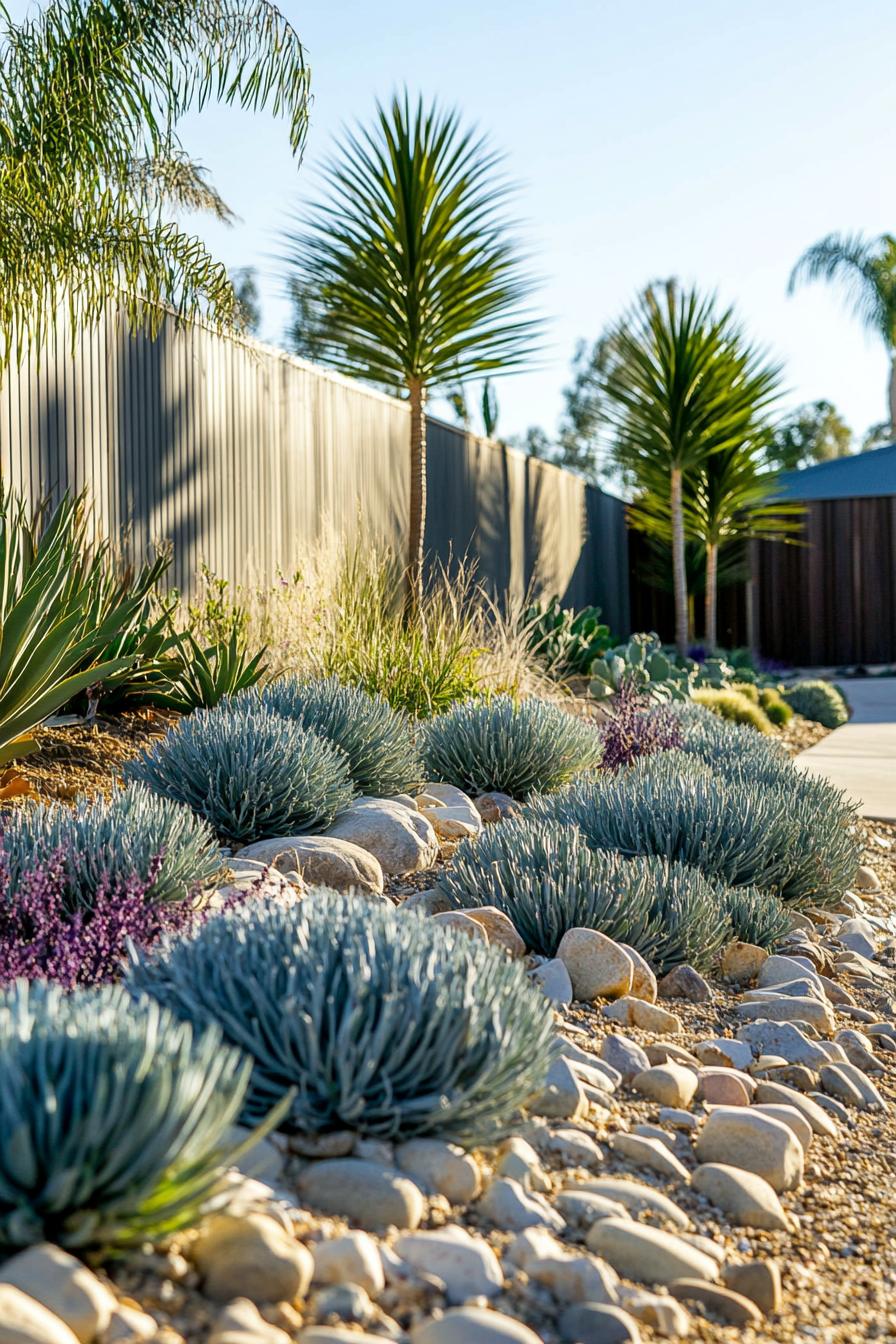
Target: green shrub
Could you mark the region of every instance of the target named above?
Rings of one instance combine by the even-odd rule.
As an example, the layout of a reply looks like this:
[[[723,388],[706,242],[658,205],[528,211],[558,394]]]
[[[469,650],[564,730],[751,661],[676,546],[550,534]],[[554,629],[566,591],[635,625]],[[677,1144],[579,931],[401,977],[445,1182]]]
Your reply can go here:
[[[786,906],[781,899],[773,894],[752,888],[727,888],[723,895],[723,910],[730,924],[731,933],[735,939],[762,947],[770,951],[791,927],[791,919]]]
[[[734,689],[697,688],[692,691],[692,697],[696,702],[712,712],[729,721],[750,727],[761,733],[771,733],[771,723],[763,710],[747,696]]]
[[[595,660],[602,655],[612,642],[609,627],[600,622],[600,608],[589,606],[577,610],[561,607],[559,597],[555,596],[548,601],[540,601],[529,606],[524,615],[524,622],[530,647],[551,673],[558,676],[589,676]]]
[[[759,694],[759,703],[769,719],[775,726],[784,727],[793,717],[794,711],[774,687],[764,687]]]
[[[450,783],[473,795],[496,790],[521,800],[534,792],[544,792],[559,787],[581,771],[598,766],[602,753],[601,738],[593,725],[535,697],[517,702],[507,696],[500,696],[487,703],[463,702],[423,727],[422,752],[427,778]]]
[[[359,793],[369,796],[389,796],[415,789],[423,779],[423,767],[415,745],[414,727],[406,716],[396,711],[380,696],[372,695],[360,688],[342,685],[334,678],[310,681],[289,677],[272,683],[262,694],[262,701],[276,712],[299,723],[326,738],[346,753],[354,785]]]
[[[509,1128],[520,1106],[542,1089],[554,1048],[551,1007],[527,981],[524,967],[482,944],[419,916],[321,890],[292,905],[250,903],[210,919],[192,939],[171,944],[162,955],[136,956],[131,975],[132,988],[145,990],[195,1025],[219,1021],[229,1041],[253,1056],[255,1064],[245,1110],[248,1122],[264,1114],[289,1086],[296,1089],[286,1125],[311,1134],[345,1128],[390,1139],[437,1132],[464,1142],[492,1142]]]
[[[268,837],[325,829],[352,798],[352,788],[346,756],[338,748],[315,733],[276,713],[251,694],[206,710],[199,710],[175,724],[163,740],[124,765],[125,778],[146,784],[154,792],[184,804],[208,821],[226,841],[247,842]]]
[[[740,694],[750,701],[753,705],[759,705],[761,702],[759,688],[753,683],[742,680],[738,680],[731,683],[730,688],[731,690]]]
[[[811,721],[817,722],[830,729],[838,728],[848,721],[848,709],[842,692],[833,684],[820,680],[804,680],[784,689],[782,693],[784,699],[796,713]]]
[[[490,829],[477,839],[464,841],[457,849],[451,866],[440,875],[438,886],[461,909],[493,904],[512,920],[530,950],[552,958],[564,934],[573,927],[592,928],[636,948],[661,974],[682,962],[706,968],[724,941],[726,928],[720,913],[720,893],[698,870],[654,857],[625,858],[621,854],[590,848],[580,830],[567,824],[518,819]]]
[[[53,987],[19,983],[0,993],[0,1245],[11,1249],[48,1241],[71,1249],[139,1246],[190,1225],[222,1201],[220,1186],[225,1169],[238,1155],[227,1134],[242,1109],[251,1065],[238,1051],[224,1045],[216,1028],[196,1033],[151,1002],[135,1003],[118,988],[76,991],[68,995]]]
[[[56,858],[62,865],[65,898],[71,910],[91,907],[106,878],[115,885],[153,878],[145,896],[158,904],[182,901],[196,888],[207,885],[222,866],[220,852],[211,827],[187,807],[154,794],[142,784],[132,784],[106,799],[78,799],[74,806],[55,802],[9,812],[3,819],[0,835],[0,856],[8,876],[9,894],[17,894],[25,878],[44,862]]]

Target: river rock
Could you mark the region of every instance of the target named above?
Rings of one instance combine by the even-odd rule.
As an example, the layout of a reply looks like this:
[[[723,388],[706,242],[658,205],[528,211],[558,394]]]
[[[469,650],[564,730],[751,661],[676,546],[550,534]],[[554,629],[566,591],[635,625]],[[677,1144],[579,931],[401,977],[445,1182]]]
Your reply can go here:
[[[53,1244],[41,1243],[20,1252],[0,1265],[0,1283],[14,1286],[41,1304],[67,1325],[83,1344],[88,1344],[107,1329],[117,1304],[114,1295],[81,1261]]]
[[[768,1115],[779,1120],[790,1128],[800,1143],[804,1153],[808,1151],[813,1132],[811,1126],[808,1121],[797,1108],[789,1104],[775,1103],[757,1103],[752,1108],[755,1113]]]
[[[432,922],[440,926],[457,931],[474,940],[489,943],[488,933],[484,925],[471,918],[469,912],[465,910],[451,910],[432,915]]]
[[[641,1046],[624,1035],[611,1033],[602,1040],[600,1050],[600,1058],[619,1072],[623,1080],[630,1081],[634,1076],[650,1067],[650,1061]]]
[[[736,1225],[766,1229],[788,1231],[790,1225],[777,1194],[768,1182],[754,1173],[729,1165],[718,1163],[704,1163],[697,1168],[692,1177],[692,1187],[726,1213]]]
[[[460,789],[450,784],[435,782],[426,782],[423,787],[423,795],[441,804],[443,809],[449,809],[462,815],[476,835],[482,830],[483,819],[473,800]]]
[[[755,1102],[764,1104],[787,1105],[797,1110],[809,1124],[813,1133],[834,1139],[838,1137],[839,1129],[833,1119],[809,1097],[796,1089],[774,1081],[762,1080],[756,1085]]]
[[[208,1338],[208,1344],[250,1344],[291,1344],[290,1336],[283,1330],[267,1322],[261,1315],[254,1303],[244,1298],[237,1298],[228,1304],[217,1317],[212,1331]],[[157,1338],[155,1327],[149,1338]]]
[[[190,1248],[190,1254],[202,1278],[204,1295],[215,1301],[224,1302],[243,1296],[254,1303],[267,1303],[303,1297],[310,1286],[313,1270],[313,1259],[307,1249],[293,1238],[275,1218],[263,1213],[250,1212],[237,1216],[226,1213],[217,1214],[205,1221]]]
[[[660,1034],[678,1034],[682,1029],[681,1021],[675,1014],[664,1009],[657,1004],[651,1004],[627,995],[603,1007],[603,1016],[626,1025],[635,1026],[643,1030]]]
[[[502,948],[513,959],[519,959],[526,954],[526,944],[508,916],[494,906],[486,906],[466,909],[464,913],[471,919],[480,924],[486,931],[490,945]]]
[[[696,1093],[698,1084],[698,1076],[692,1070],[674,1063],[670,1063],[648,1068],[634,1077],[631,1084],[635,1091],[661,1105],[674,1108],[688,1108]]]
[[[449,1225],[437,1230],[412,1233],[399,1237],[393,1248],[402,1259],[419,1271],[435,1275],[445,1282],[448,1304],[458,1305],[474,1297],[494,1297],[503,1290],[504,1276],[495,1253],[485,1240],[474,1236],[459,1226]]]
[[[799,997],[783,996],[779,998],[750,1002],[740,1002],[735,1011],[742,1020],[764,1020],[774,1022],[808,1023],[824,1035],[832,1035],[837,1026],[834,1015],[827,1002],[813,997]]]
[[[814,965],[808,958],[798,955],[773,954],[767,958],[757,978],[757,987],[766,989],[775,988],[779,985],[808,977],[820,984]]]
[[[497,791],[493,791],[479,796],[474,800],[474,806],[486,825],[494,824],[517,815],[518,807],[514,800],[508,795]]]
[[[297,871],[308,886],[322,885],[337,891],[353,891],[381,894],[384,886],[383,870],[375,855],[357,844],[331,836],[325,837],[300,835],[274,838],[251,843],[239,851],[239,860],[250,859],[269,865],[282,873]]]
[[[627,944],[621,943],[617,945],[622,948],[632,964],[633,971],[632,984],[629,992],[635,997],[651,1003],[655,1002],[657,995],[657,979],[648,963],[636,949]]]
[[[748,1043],[757,1057],[764,1054],[780,1056],[787,1064],[802,1064],[814,1070],[829,1062],[829,1057],[826,1051],[812,1041],[792,1023],[784,1022],[758,1021],[738,1028],[737,1038]]]
[[[573,999],[572,983],[566,965],[556,957],[542,962],[533,967],[529,974],[530,979],[539,987],[547,998],[557,1007],[565,1007],[572,1003]]]
[[[724,1266],[722,1272],[723,1281],[727,1287],[754,1302],[765,1316],[781,1311],[783,1304],[783,1298],[780,1269],[776,1261],[766,1260],[752,1260],[741,1264],[729,1264]]]
[[[571,1064],[561,1055],[552,1061],[548,1072],[544,1091],[530,1103],[529,1109],[536,1115],[557,1119],[573,1119],[584,1113],[587,1108],[587,1099],[581,1083]]]
[[[463,1307],[446,1312],[441,1318],[419,1323],[411,1330],[410,1337],[411,1344],[542,1344],[539,1336],[521,1322],[498,1312],[478,1307]]]
[[[543,1226],[560,1232],[564,1226],[564,1220],[541,1195],[525,1189],[518,1181],[503,1177],[492,1181],[476,1207],[494,1226],[502,1230],[518,1232],[530,1227]]]
[[[591,1302],[569,1306],[561,1315],[559,1325],[561,1339],[567,1344],[640,1344],[641,1336],[636,1322],[629,1313],[614,1305],[601,1305]]]
[[[722,954],[720,966],[721,974],[724,979],[739,984],[748,983],[756,978],[768,957],[768,953],[762,947],[741,941],[734,941],[726,946]]]
[[[858,891],[871,893],[881,891],[881,882],[874,870],[867,866],[860,866],[857,870],[853,883]]]
[[[621,1203],[629,1212],[638,1215],[644,1212],[650,1212],[686,1231],[691,1225],[689,1219],[676,1204],[661,1192],[642,1182],[622,1177],[602,1177],[582,1182],[579,1186],[566,1188],[594,1193]]]
[[[762,1316],[755,1303],[731,1290],[714,1284],[709,1284],[698,1279],[684,1278],[668,1284],[670,1294],[678,1299],[688,1302],[694,1301],[707,1308],[730,1325],[741,1327],[754,1327],[761,1324]]]
[[[610,1148],[636,1166],[652,1170],[662,1175],[685,1184],[689,1182],[689,1173],[678,1158],[666,1144],[655,1138],[631,1133],[618,1133],[610,1139]]]
[[[475,1159],[456,1145],[439,1139],[417,1138],[398,1145],[395,1150],[395,1160],[397,1167],[426,1189],[445,1196],[452,1205],[463,1205],[478,1197],[481,1190],[481,1174]]]
[[[517,1181],[526,1188],[542,1192],[550,1190],[551,1184],[543,1168],[538,1154],[531,1144],[519,1135],[509,1137],[501,1146],[495,1169],[497,1174]]]
[[[713,992],[706,980],[691,966],[684,964],[675,967],[660,980],[657,987],[658,997],[668,999],[679,999],[693,1003],[703,1003],[713,1001]]]
[[[600,998],[616,999],[631,992],[634,973],[632,960],[621,946],[597,930],[582,928],[572,928],[565,933],[557,949],[557,956],[565,964],[570,976],[575,1000],[590,1002]]]
[[[625,1285],[620,1287],[620,1303],[624,1309],[639,1321],[651,1327],[660,1338],[677,1339],[688,1339],[691,1324],[689,1314],[681,1304],[667,1294],[653,1293],[648,1290]]]
[[[778,1192],[795,1188],[803,1178],[803,1149],[791,1129],[777,1118],[757,1112],[753,1107],[719,1107],[709,1115],[697,1140],[696,1153],[700,1163],[717,1163],[734,1166],[761,1176]]]
[[[588,1232],[587,1241],[589,1248],[602,1257],[621,1275],[639,1282],[654,1284],[667,1284],[680,1277],[694,1277],[712,1281],[718,1277],[719,1268],[715,1260],[684,1240],[660,1229],[628,1220],[608,1218],[595,1223]]]
[[[438,839],[429,821],[418,812],[412,811],[402,804],[382,799],[362,798],[355,800],[336,820],[324,835],[348,841],[374,855],[384,873],[400,875],[430,868],[436,862],[439,852]]]
[[[750,1076],[734,1069],[718,1066],[708,1066],[700,1070],[697,1097],[711,1105],[726,1105],[745,1106],[750,1104],[755,1085]]]
[[[375,1296],[383,1290],[385,1280],[382,1261],[377,1244],[366,1232],[354,1230],[325,1241],[315,1243],[312,1247],[314,1265],[313,1278],[314,1283],[327,1285],[349,1283],[357,1284]]]
[[[419,1187],[406,1177],[375,1162],[360,1158],[338,1158],[309,1164],[299,1175],[297,1183],[299,1192],[309,1204],[325,1213],[341,1215],[368,1231],[380,1231],[390,1226],[413,1230],[420,1224],[424,1210],[424,1200]]]
[[[60,1319],[39,1302],[12,1284],[0,1284],[0,1344],[79,1344],[78,1336]]]

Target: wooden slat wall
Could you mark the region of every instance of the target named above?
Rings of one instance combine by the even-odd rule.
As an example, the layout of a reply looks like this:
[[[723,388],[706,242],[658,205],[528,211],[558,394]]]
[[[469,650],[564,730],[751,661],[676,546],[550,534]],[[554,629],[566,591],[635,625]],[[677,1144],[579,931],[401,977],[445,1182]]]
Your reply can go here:
[[[111,310],[102,324],[72,336],[63,318],[45,343],[30,350],[0,384],[0,472],[32,498],[89,485],[100,527],[111,536],[128,535],[135,555],[164,539],[174,544],[173,583],[188,593],[200,562],[233,583],[289,571],[324,534],[364,532],[400,547],[406,534],[408,510],[408,410],[406,404],[253,341],[224,338],[196,323],[180,327],[166,317],[156,338],[130,332],[121,315]],[[441,559],[470,555],[497,592],[524,593],[532,583],[575,604],[598,603],[616,629],[628,626],[628,576],[623,506],[572,474],[431,419],[427,545]]]

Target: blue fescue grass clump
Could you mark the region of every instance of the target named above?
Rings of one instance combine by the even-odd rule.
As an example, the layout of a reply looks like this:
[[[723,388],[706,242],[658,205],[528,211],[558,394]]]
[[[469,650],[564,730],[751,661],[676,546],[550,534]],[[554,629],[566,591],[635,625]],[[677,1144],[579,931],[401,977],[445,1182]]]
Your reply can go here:
[[[414,728],[408,716],[393,709],[382,696],[370,694],[361,688],[342,684],[334,677],[309,681],[287,676],[270,684],[262,693],[262,701],[277,713],[294,720],[329,740],[346,753],[355,790],[366,796],[387,797],[417,789],[423,778],[423,766],[416,748]]]
[[[487,702],[470,701],[458,704],[423,727],[422,749],[427,778],[455,785],[471,795],[497,790],[517,799],[558,788],[579,773],[599,766],[602,756],[601,737],[593,725],[535,697],[517,702],[508,696],[498,696]]]
[[[228,1131],[242,1110],[251,1064],[213,1028],[197,1032],[148,1001],[135,1004],[119,987],[63,993],[58,987],[18,983],[0,993],[0,1246],[11,1250],[47,1241],[74,1250],[136,1247],[190,1225],[222,1201],[221,1182],[225,1169],[238,1154],[228,1142]]]
[[[60,803],[41,804],[6,814],[0,833],[0,856],[7,898],[14,898],[40,868],[52,860],[57,869],[61,895],[69,911],[93,908],[101,889],[107,891],[119,885],[142,885],[146,901],[159,905],[184,901],[197,889],[208,885],[221,866],[220,850],[210,825],[181,803],[160,797],[142,784],[136,783],[115,792],[110,800],[79,798],[73,807]]]
[[[254,1057],[254,1070],[243,1116],[249,1123],[263,1115],[288,1087],[296,1090],[284,1127],[315,1134],[341,1128],[392,1139],[436,1133],[465,1142],[492,1142],[509,1128],[520,1106],[542,1089],[553,1051],[552,1017],[548,1002],[527,981],[523,967],[486,946],[418,916],[321,890],[295,905],[247,905],[212,918],[191,939],[173,943],[157,953],[136,955],[129,979],[132,989],[146,992],[196,1026],[218,1022],[228,1040]]]
[[[275,712],[255,695],[247,694],[207,710],[198,710],[172,727],[163,739],[123,766],[127,779],[140,782],[156,793],[183,804],[208,821],[223,840],[242,842],[325,829],[351,800],[353,791],[346,754],[326,739]]]
[[[787,906],[777,895],[752,888],[728,888],[723,894],[723,909],[731,928],[731,935],[734,939],[756,945],[770,951],[792,926]]]

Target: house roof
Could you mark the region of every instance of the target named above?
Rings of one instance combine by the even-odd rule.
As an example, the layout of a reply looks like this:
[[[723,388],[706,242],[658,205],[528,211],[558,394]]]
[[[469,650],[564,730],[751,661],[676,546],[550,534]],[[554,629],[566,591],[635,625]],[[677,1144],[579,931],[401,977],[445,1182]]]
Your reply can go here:
[[[896,442],[872,450],[829,461],[810,467],[784,473],[780,475],[778,497],[793,500],[815,500],[896,495]]]

